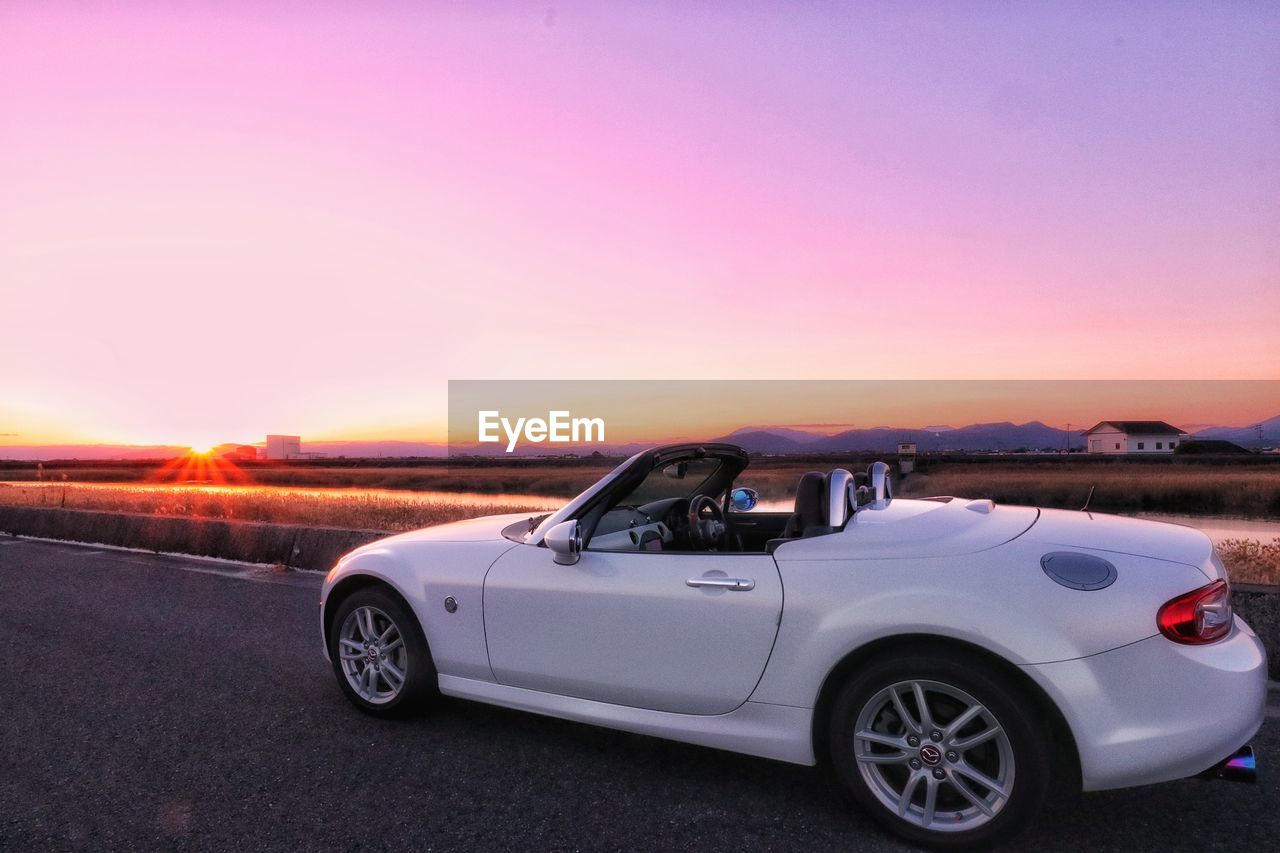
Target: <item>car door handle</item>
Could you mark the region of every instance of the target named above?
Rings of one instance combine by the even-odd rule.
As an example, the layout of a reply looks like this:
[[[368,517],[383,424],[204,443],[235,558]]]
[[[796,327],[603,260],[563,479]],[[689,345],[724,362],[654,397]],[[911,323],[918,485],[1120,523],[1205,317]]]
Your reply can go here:
[[[686,579],[686,585],[690,587],[710,587],[723,588],[738,591],[748,591],[754,588],[755,584],[754,579],[712,576],[703,576]]]

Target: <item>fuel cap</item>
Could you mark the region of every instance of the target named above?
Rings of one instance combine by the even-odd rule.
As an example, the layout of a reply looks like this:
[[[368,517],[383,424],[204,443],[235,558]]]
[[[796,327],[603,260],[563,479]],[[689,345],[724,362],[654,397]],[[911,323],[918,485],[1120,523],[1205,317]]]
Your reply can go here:
[[[1046,553],[1041,559],[1041,566],[1045,574],[1057,583],[1067,588],[1084,591],[1103,589],[1111,585],[1117,579],[1117,570],[1109,561],[1089,554],[1065,551]]]

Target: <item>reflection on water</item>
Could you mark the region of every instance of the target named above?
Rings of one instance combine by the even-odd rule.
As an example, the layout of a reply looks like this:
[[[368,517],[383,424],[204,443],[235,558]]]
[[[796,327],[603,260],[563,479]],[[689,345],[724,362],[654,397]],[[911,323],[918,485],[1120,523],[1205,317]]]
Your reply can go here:
[[[1145,519],[1179,524],[1195,528],[1204,532],[1216,544],[1229,539],[1257,539],[1265,542],[1280,536],[1280,520],[1241,519],[1237,518],[1212,516],[1197,516],[1157,513],[1140,513],[1133,516]]]
[[[195,491],[211,494],[259,494],[276,496],[293,494],[335,499],[364,498],[380,498],[403,503],[445,503],[475,505],[501,510],[513,507],[537,507],[554,510],[567,502],[565,498],[505,493],[484,493],[430,490],[416,491],[368,488],[215,485],[194,483],[159,484],[145,483],[121,483],[51,482],[14,481],[0,484],[0,488],[7,486],[58,490],[66,486],[79,490],[92,489],[163,493],[179,491]]]

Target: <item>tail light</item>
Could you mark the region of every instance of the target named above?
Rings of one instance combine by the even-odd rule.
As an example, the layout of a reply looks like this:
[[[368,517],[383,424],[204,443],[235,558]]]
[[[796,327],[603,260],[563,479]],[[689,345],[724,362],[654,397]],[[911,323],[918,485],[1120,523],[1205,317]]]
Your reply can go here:
[[[1230,632],[1233,621],[1229,587],[1226,581],[1219,579],[1208,585],[1175,598],[1163,605],[1158,612],[1157,621],[1160,632],[1169,639],[1182,644],[1204,644],[1213,642],[1225,636]]]

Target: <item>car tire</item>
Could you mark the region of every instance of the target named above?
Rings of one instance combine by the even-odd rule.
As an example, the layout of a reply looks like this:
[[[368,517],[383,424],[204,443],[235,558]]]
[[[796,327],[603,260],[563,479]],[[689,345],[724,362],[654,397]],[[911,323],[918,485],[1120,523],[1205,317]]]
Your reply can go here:
[[[327,641],[330,659],[340,688],[352,703],[362,711],[378,717],[398,717],[421,711],[437,693],[437,674],[426,639],[416,616],[403,600],[388,590],[374,586],[360,589],[341,602],[334,616]]]
[[[1052,742],[1043,721],[1028,710],[1037,707],[1021,687],[979,656],[930,648],[878,660],[855,673],[844,685],[833,703],[828,734],[831,768],[839,785],[862,809],[890,831],[915,844],[942,850],[989,848],[1009,840],[1029,825],[1046,800],[1052,773]],[[918,708],[921,694],[928,713],[922,717]]]

